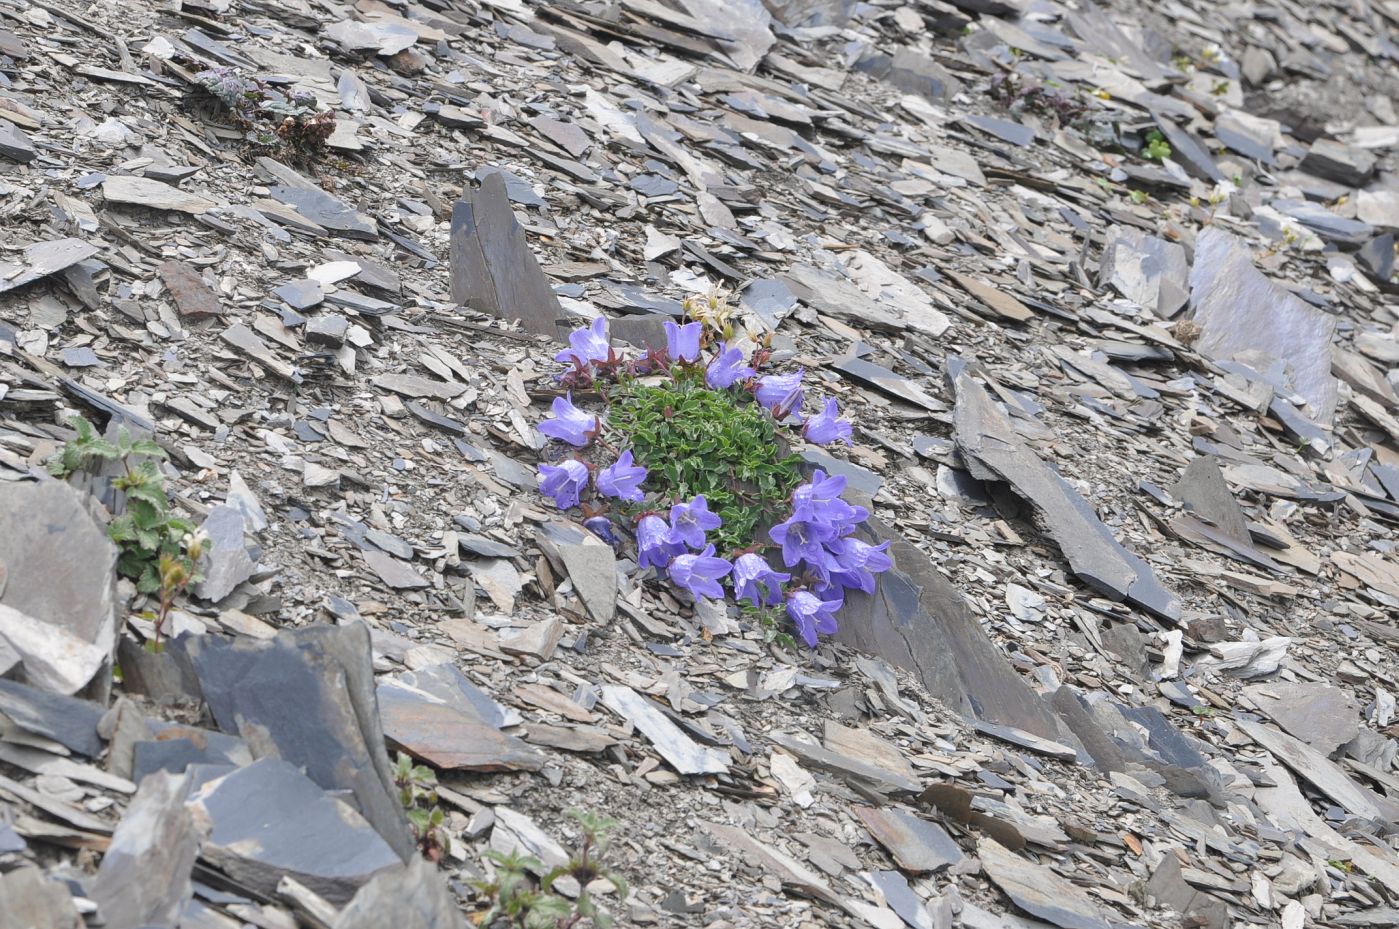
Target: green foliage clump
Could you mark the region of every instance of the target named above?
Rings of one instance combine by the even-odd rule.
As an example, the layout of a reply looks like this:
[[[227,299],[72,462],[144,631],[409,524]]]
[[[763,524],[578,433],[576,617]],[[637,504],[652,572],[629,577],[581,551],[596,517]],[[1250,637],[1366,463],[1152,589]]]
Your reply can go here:
[[[586,888],[593,881],[601,877],[613,884],[622,899],[628,891],[625,880],[602,866],[610,832],[616,825],[615,821],[594,813],[570,810],[566,813],[578,822],[583,835],[581,846],[567,864],[544,873],[536,886],[529,873],[543,873],[543,866],[536,858],[514,851],[507,854],[491,849],[483,854],[497,866],[495,881],[475,883],[476,888],[491,900],[491,906],[480,918],[478,925],[487,929],[574,929],[588,919],[596,929],[608,929],[614,924],[611,916],[597,905]],[[564,876],[573,878],[580,887],[579,897],[571,902],[552,888]]]
[[[182,587],[196,577],[194,567],[185,550],[188,540],[193,538],[194,526],[190,521],[173,514],[165,489],[165,479],[156,462],[167,455],[153,440],[132,437],[126,429],[120,429],[115,443],[103,439],[83,417],[74,417],[69,421],[77,433],[75,439],[65,445],[50,463],[50,471],[57,477],[66,477],[94,462],[115,461],[122,463],[124,473],[113,480],[113,487],[125,495],[125,509],[108,524],[108,535],[118,546],[118,573],[133,580],[141,593],[152,594],[162,591],[168,582]]]
[[[432,769],[422,765],[414,765],[411,757],[400,752],[396,757],[393,773],[395,784],[399,791],[399,797],[420,850],[425,857],[434,862],[439,860],[449,846],[450,839],[445,829],[445,815],[437,803],[436,774]]]
[[[718,552],[725,553],[752,545],[762,522],[782,506],[801,479],[797,455],[780,455],[775,423],[765,410],[741,393],[707,390],[701,374],[683,371],[675,381],[652,385],[628,379],[613,393],[608,425],[630,443],[636,462],[648,469],[648,485],[663,497],[687,500],[703,493],[711,511],[721,516],[724,525],[710,534]]]
[[[1163,161],[1171,156],[1172,150],[1159,130],[1152,130],[1147,136],[1147,144],[1144,151],[1146,158],[1150,160]]]

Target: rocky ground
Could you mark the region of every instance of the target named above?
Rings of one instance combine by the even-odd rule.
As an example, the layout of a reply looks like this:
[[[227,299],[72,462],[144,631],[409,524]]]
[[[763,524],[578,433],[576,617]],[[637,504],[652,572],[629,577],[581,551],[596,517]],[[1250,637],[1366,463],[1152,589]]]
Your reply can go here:
[[[1399,307],[1394,296],[1399,2],[1106,4],[981,0],[278,1],[0,0],[0,927],[452,927],[485,912],[490,848],[563,864],[582,839],[571,809],[616,819],[605,864],[628,884],[591,887],[621,925],[1059,928],[1399,925],[1399,557]],[[789,650],[740,615],[665,588],[534,491],[560,336],[604,313],[619,347],[657,341],[685,298],[719,289],[782,365],[806,364],[811,397],[836,397],[856,427],[852,448],[800,449],[811,464],[844,474],[897,561],[873,597],[851,596],[835,643]],[[157,602],[117,575],[105,524],[129,507],[120,463],[90,463],[57,481],[46,465],[75,435],[71,417],[157,442],[172,510],[209,532],[201,579],[175,598],[155,650]],[[400,752],[435,771],[442,822],[430,864],[416,849],[393,766]],[[261,138],[210,91],[222,79],[286,97]],[[301,111],[322,115],[302,146]]]

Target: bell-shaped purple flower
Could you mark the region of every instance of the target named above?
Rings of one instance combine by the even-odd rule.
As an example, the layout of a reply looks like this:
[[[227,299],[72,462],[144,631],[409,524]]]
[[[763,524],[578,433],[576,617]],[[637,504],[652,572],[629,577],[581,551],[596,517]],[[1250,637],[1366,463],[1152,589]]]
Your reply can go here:
[[[705,375],[706,384],[710,389],[719,390],[728,388],[737,382],[751,377],[755,373],[753,368],[743,364],[744,358],[742,350],[736,347],[723,347],[708,364]]]
[[[600,429],[600,421],[598,417],[589,414],[572,404],[571,393],[565,398],[556,397],[552,403],[553,419],[548,419],[540,423],[537,428],[543,434],[579,447],[586,446]]]
[[[836,532],[832,526],[818,522],[811,522],[794,516],[774,526],[768,531],[771,540],[781,546],[784,564],[789,567],[793,567],[804,561],[824,577],[831,570],[838,570],[838,566],[824,546],[836,538]]]
[[[727,560],[714,556],[714,546],[708,545],[698,554],[684,554],[676,556],[670,565],[668,571],[670,579],[677,585],[686,589],[696,598],[703,597],[719,598],[723,596],[723,590],[718,581],[732,571],[732,566]]]
[[[544,495],[552,498],[559,509],[567,509],[579,504],[581,491],[587,486],[589,476],[587,466],[582,462],[575,459],[567,459],[557,466],[541,465],[539,469],[539,487]]]
[[[809,592],[802,590],[789,594],[786,603],[786,613],[796,626],[801,637],[807,645],[814,648],[817,644],[818,634],[833,635],[838,628],[834,615],[842,604],[840,600],[824,600]]]
[[[875,590],[874,574],[889,570],[893,564],[892,558],[884,553],[891,543],[886,541],[877,545],[872,545],[852,537],[838,540],[829,546],[838,569],[831,572],[831,582],[842,587],[858,589],[872,595]]]
[[[683,325],[667,320],[664,324],[667,342],[667,354],[672,361],[694,362],[698,357],[700,350],[700,340],[702,332],[702,323],[694,322]]]
[[[605,316],[599,315],[589,327],[578,329],[571,333],[569,338],[570,348],[553,356],[556,362],[585,367],[592,361],[607,361],[611,354],[607,320]]]
[[[777,421],[782,421],[799,412],[803,404],[804,394],[802,383],[805,371],[801,369],[790,375],[769,375],[759,379],[756,398],[760,405],[769,410]]]
[[[709,511],[706,498],[701,494],[689,502],[674,505],[670,510],[671,541],[681,543],[693,549],[702,549],[705,545],[705,534],[708,530],[722,527],[722,519],[716,514]]]
[[[803,438],[814,444],[823,445],[842,440],[847,445],[851,445],[852,427],[848,422],[839,418],[839,410],[837,402],[833,399],[827,397],[822,412],[810,418],[803,428]]]
[[[817,469],[809,482],[797,487],[792,496],[794,518],[828,526],[836,530],[834,535],[840,535],[868,517],[868,509],[847,503],[840,495],[845,490],[847,479],[839,475],[827,476],[823,470]]]
[[[640,485],[647,475],[647,468],[634,465],[632,450],[626,450],[621,454],[616,462],[601,470],[596,477],[596,488],[605,496],[640,502],[645,498]]]
[[[736,600],[748,598],[756,608],[763,605],[774,606],[782,601],[782,584],[790,580],[790,574],[774,571],[765,559],[755,553],[746,553],[738,557],[733,564],[733,581]]]
[[[636,534],[638,550],[638,562],[641,568],[652,567],[663,570],[675,556],[685,551],[684,544],[672,541],[670,527],[659,515],[647,514],[641,518],[637,525]]]
[[[605,516],[599,515],[590,517],[584,520],[584,527],[615,549],[620,545],[621,541],[615,532],[611,520]]]

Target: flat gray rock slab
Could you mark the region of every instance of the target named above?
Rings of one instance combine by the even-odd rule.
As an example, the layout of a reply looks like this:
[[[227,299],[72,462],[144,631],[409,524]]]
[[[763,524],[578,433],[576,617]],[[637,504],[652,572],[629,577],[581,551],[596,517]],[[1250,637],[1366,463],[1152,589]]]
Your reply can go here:
[[[1038,865],[1008,850],[992,839],[982,838],[978,843],[977,852],[987,876],[1007,895],[1016,906],[1033,916],[1065,929],[1113,929],[1114,923],[1120,926],[1124,924],[1108,920],[1100,908],[1080,889],[1045,866]]]
[[[1003,481],[1035,508],[1041,524],[1062,550],[1075,575],[1096,590],[1116,600],[1126,600],[1165,618],[1176,619],[1181,611],[1180,599],[1160,585],[1147,562],[1122,546],[1099,519],[1091,506],[1054,470],[1028,448],[985,391],[964,368],[950,376],[957,397],[954,418],[955,441],[972,475],[978,479]]]
[[[25,248],[23,261],[17,263],[0,259],[0,294],[16,289],[82,262],[97,254],[97,247],[79,238],[65,238],[31,244]]]
[[[416,856],[403,868],[380,872],[359,890],[334,921],[332,929],[430,929],[461,929],[465,924],[457,903],[438,868],[420,856]]]
[[[134,929],[150,925],[175,925],[192,894],[191,875],[203,834],[184,802],[188,779],[160,771],[143,780],[138,791],[116,829],[91,888],[91,896],[98,904],[107,929]]]
[[[0,712],[22,730],[50,739],[83,756],[94,758],[101,754],[103,746],[96,729],[105,709],[101,706],[91,702],[42,690],[0,677]]]
[[[1205,455],[1191,460],[1176,483],[1170,489],[1172,494],[1190,510],[1208,519],[1224,534],[1243,544],[1251,545],[1251,538],[1244,515],[1228,486],[1215,456]]]
[[[728,768],[727,759],[717,751],[697,744],[684,733],[649,701],[630,688],[622,685],[607,685],[602,688],[602,700],[609,708],[631,723],[651,742],[666,761],[680,774],[687,775],[727,773]]]
[[[321,189],[282,185],[275,185],[269,188],[269,197],[289,207],[302,217],[334,234],[347,238],[373,240],[378,238],[377,224],[373,218]]]
[[[1310,306],[1257,271],[1244,246],[1229,233],[1211,225],[1198,236],[1190,279],[1192,318],[1203,328],[1195,348],[1210,357],[1227,361],[1242,352],[1258,352],[1286,363],[1291,370],[1293,388],[1307,401],[1314,421],[1328,427],[1334,418],[1338,390],[1331,372],[1331,352],[1336,317]]]
[[[377,873],[403,866],[403,861],[365,819],[345,802],[333,798],[286,760],[268,757],[201,786],[188,801],[196,816],[210,823],[210,832],[200,857],[260,893],[273,894],[283,876],[290,876],[333,903],[345,903]]]
[[[531,250],[511,207],[504,177],[498,172],[486,176],[479,187],[455,204],[451,218],[450,247],[451,292],[454,302],[509,320],[520,320],[527,331],[557,338],[557,321],[564,316],[563,309]]]
[[[866,806],[854,806],[853,811],[878,842],[888,850],[900,868],[909,873],[920,874],[935,872],[961,861],[964,857],[960,848],[940,825],[895,807],[879,809]]]
[[[0,155],[26,165],[38,156],[32,141],[26,133],[18,127],[6,120],[0,119]]]
[[[1361,725],[1359,709],[1349,692],[1327,683],[1271,681],[1246,687],[1245,692],[1258,708],[1289,734],[1304,742],[1323,755],[1330,756],[1340,746],[1356,737]]]
[[[536,771],[543,766],[544,757],[519,739],[499,731],[495,720],[482,715],[464,693],[459,699],[450,699],[454,694],[414,686],[415,678],[384,680],[377,688],[379,708],[385,736],[391,744],[439,769],[491,772],[514,771]]]
[[[989,638],[964,598],[938,571],[927,554],[900,537],[893,528],[872,516],[867,522],[868,536],[860,535],[867,542],[893,540],[888,553],[895,562],[891,570],[879,575],[875,594],[849,591],[836,639],[916,674],[929,692],[961,717],[1010,725],[1059,742],[1065,738],[1057,719],[1042,699],[1013,668]]]
[[[214,636],[185,636],[175,642],[187,648],[210,712],[221,730],[243,737],[260,757],[271,753],[301,768],[321,789],[351,791],[358,810],[406,861],[414,848],[393,780],[377,709],[371,662],[371,644],[367,626],[358,621],[339,626],[320,625],[280,631],[274,639],[259,640],[246,637],[230,640]]]
[[[25,661],[29,681],[69,695],[79,691],[110,662],[117,638],[115,567],[118,552],[106,533],[88,511],[82,495],[70,485],[59,481],[11,482],[0,484],[0,570],[6,578],[0,586],[0,604],[42,625],[42,630],[27,623],[8,634],[0,624],[0,639],[6,639]],[[92,696],[105,700],[111,686],[104,676]],[[64,583],[53,583],[56,572]]]
[[[200,215],[218,206],[213,200],[168,184],[152,179],[127,175],[108,176],[103,183],[103,194],[107,202]]]

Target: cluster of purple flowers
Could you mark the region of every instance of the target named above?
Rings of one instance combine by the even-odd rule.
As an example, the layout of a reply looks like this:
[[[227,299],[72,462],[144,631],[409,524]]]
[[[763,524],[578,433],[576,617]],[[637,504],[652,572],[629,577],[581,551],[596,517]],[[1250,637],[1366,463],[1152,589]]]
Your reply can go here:
[[[847,589],[874,592],[874,574],[889,569],[888,544],[870,545],[852,535],[869,512],[841,499],[846,479],[818,472],[792,494],[792,516],[768,532],[789,572],[776,570],[761,553],[746,550],[730,560],[717,555],[706,534],[722,526],[721,516],[710,511],[704,495],[671,506],[668,514],[644,512],[634,525],[638,565],[660,572],[695,597],[723,598],[723,579],[728,578],[734,598],[764,609],[782,606],[805,642],[814,648],[820,634],[832,634]],[[812,443],[851,442],[851,424],[841,419],[837,401],[827,398],[821,411],[803,420],[804,372],[758,377],[741,349],[721,345],[706,364],[702,359],[703,324],[665,322],[666,346],[637,362],[625,362],[611,346],[605,319],[599,317],[591,326],[572,333],[569,348],[554,357],[571,368],[567,384],[589,383],[594,374],[618,371],[625,363],[633,373],[651,372],[672,364],[703,372],[706,387],[718,391],[739,388],[748,392],[779,422],[802,427],[803,438]],[[613,463],[601,469],[575,457],[540,467],[540,490],[562,510],[579,505],[590,483],[602,497],[642,504],[647,470],[635,463],[631,450],[623,450]],[[539,424],[541,434],[580,449],[591,445],[603,431],[602,419],[575,406],[571,393],[552,402],[552,417]],[[610,544],[618,545],[611,519],[591,513],[584,524]]]

